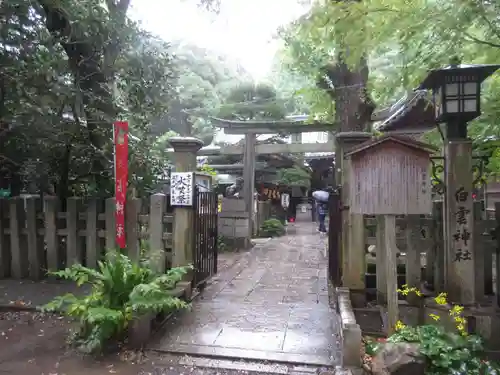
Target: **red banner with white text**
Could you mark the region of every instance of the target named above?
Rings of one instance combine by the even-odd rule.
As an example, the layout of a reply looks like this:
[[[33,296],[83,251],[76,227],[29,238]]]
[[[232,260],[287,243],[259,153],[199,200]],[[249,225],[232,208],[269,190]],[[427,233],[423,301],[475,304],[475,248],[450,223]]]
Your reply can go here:
[[[115,181],[115,208],[116,242],[118,247],[122,249],[126,247],[125,220],[125,214],[126,196],[128,180],[128,122],[114,122],[114,141]]]

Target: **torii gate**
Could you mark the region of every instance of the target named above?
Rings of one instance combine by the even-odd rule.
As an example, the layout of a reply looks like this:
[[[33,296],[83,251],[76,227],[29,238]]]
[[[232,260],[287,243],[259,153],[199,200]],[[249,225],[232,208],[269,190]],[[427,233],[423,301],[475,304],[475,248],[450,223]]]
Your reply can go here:
[[[230,154],[243,154],[243,178],[244,182],[243,195],[247,211],[252,219],[254,214],[253,195],[255,188],[255,166],[257,154],[295,153],[320,152],[334,152],[335,147],[333,133],[329,133],[329,138],[327,143],[311,143],[305,144],[301,143],[302,133],[307,132],[331,131],[336,128],[333,124],[321,123],[316,123],[308,124],[303,121],[292,120],[272,121],[240,121],[228,120],[217,118],[212,118],[217,127],[224,129],[225,134],[245,135],[245,142],[244,146],[232,146],[220,148],[202,148],[198,153],[199,155]],[[256,138],[257,134],[274,134],[283,132],[292,134],[292,144],[268,144],[256,145]],[[249,237],[253,233],[250,225],[249,232]]]
[[[198,152],[199,156],[243,154],[243,171],[244,185],[243,194],[247,209],[251,218],[253,214],[253,194],[255,187],[254,179],[256,155],[261,154],[292,153],[335,153],[335,138],[334,129],[340,129],[335,124],[318,122],[308,123],[304,120],[305,116],[292,116],[290,120],[266,121],[244,121],[228,120],[214,117],[210,119],[220,128],[224,129],[224,134],[245,135],[245,146],[232,146],[218,147],[210,146],[201,148]],[[266,144],[256,145],[256,134],[275,134],[282,132],[292,134],[292,144]],[[313,132],[319,132],[324,131],[329,132],[328,143],[302,143],[302,133]],[[371,122],[385,120],[389,115],[389,110],[386,109],[372,114]],[[248,235],[252,235],[252,227]],[[173,152],[173,148],[166,151]]]

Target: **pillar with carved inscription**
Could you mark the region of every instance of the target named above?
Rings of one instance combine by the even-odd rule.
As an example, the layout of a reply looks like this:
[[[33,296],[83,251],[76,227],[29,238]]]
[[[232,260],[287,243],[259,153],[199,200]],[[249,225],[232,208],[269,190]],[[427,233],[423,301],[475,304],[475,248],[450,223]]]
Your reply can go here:
[[[445,243],[445,289],[448,293],[449,301],[466,305],[471,305],[477,303],[484,293],[484,283],[482,277],[483,273],[477,274],[478,266],[482,264],[479,252],[474,247],[474,222],[472,193],[473,187],[472,140],[449,140],[446,145],[446,171],[445,176],[446,196],[445,233],[447,237]]]
[[[173,252],[172,267],[186,266],[193,263],[194,235],[193,231],[194,213],[193,207],[186,207],[180,206],[174,208],[173,237]],[[203,146],[203,142],[197,138],[189,137],[171,137],[169,142],[174,151],[173,157],[176,172],[196,172],[197,163],[196,162],[196,155],[199,149]]]
[[[365,283],[365,266],[366,261],[365,246],[365,232],[363,215],[350,213],[347,206],[342,212],[342,231],[341,235],[342,257],[342,278],[343,286],[348,288],[353,292],[360,292],[352,295],[354,299],[360,299],[359,303],[363,302]],[[336,134],[336,155],[335,160],[336,176],[336,180],[341,187],[341,201],[343,205],[348,201],[348,183],[349,165],[344,159],[344,155],[354,147],[370,139],[372,134],[365,132],[341,132]],[[352,303],[357,304],[355,300]]]

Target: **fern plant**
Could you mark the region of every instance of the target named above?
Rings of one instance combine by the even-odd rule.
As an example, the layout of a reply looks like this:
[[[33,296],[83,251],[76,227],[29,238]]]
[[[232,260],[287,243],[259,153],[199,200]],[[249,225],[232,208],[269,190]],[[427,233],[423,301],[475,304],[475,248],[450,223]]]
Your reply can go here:
[[[145,314],[151,313],[170,312],[188,307],[187,303],[178,298],[171,295],[171,291],[191,267],[173,268],[163,274],[158,274],[153,271],[147,258],[135,263],[128,257],[116,251],[112,251],[107,253],[104,261],[98,263],[98,269],[91,269],[78,264],[64,270],[48,273],[57,277],[75,281],[79,287],[84,284],[91,284],[91,293],[83,297],[77,297],[71,294],[56,297],[53,301],[42,307],[42,311],[48,312],[61,311],[66,315],[79,320],[79,328],[70,339],[80,350],[86,353],[100,352],[111,340],[123,338],[131,321]]]

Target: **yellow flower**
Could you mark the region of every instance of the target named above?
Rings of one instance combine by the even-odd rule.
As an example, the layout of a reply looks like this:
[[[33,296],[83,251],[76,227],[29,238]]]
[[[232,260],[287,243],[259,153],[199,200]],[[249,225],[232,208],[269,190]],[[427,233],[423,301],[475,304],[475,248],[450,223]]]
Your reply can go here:
[[[453,316],[460,315],[463,311],[464,308],[463,307],[459,305],[456,305],[451,308],[453,309],[450,309],[450,315]]]
[[[435,298],[435,302],[440,305],[446,305],[447,303],[447,294],[445,293],[441,293],[436,297]]]
[[[398,320],[395,326],[395,330],[398,331],[406,327],[406,325],[402,322],[399,320]]]
[[[440,320],[440,316],[439,316],[435,314],[431,313],[430,315],[429,313],[429,317],[436,321],[439,321]]]

